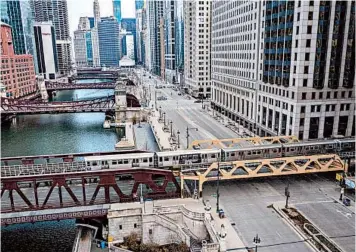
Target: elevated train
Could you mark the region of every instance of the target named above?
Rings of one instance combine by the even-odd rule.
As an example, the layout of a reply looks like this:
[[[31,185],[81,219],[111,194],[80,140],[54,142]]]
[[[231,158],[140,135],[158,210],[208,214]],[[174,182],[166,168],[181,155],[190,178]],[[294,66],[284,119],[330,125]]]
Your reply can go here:
[[[88,156],[84,158],[87,166],[92,170],[104,169],[131,168],[147,167],[158,168],[175,168],[183,165],[200,164],[208,164],[219,161],[226,161],[249,160],[265,158],[275,158],[292,156],[296,156],[339,153],[340,151],[345,152],[355,152],[355,139],[339,139],[337,140],[327,140],[315,142],[306,142],[264,145],[252,145],[247,147],[235,148],[214,149],[196,150],[184,150],[164,152],[129,154],[108,155],[96,156]]]

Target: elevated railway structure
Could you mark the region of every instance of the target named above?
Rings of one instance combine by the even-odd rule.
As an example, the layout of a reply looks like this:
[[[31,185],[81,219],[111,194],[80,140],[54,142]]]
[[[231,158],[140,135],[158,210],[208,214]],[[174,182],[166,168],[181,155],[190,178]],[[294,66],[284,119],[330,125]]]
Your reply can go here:
[[[203,185],[205,181],[227,180],[249,178],[264,177],[290,175],[310,173],[314,173],[336,171],[346,171],[347,166],[338,155],[314,155],[312,156],[303,156],[268,159],[248,160],[228,162],[216,162],[207,167],[203,167],[199,168],[195,167],[188,167],[181,170],[180,175],[181,186],[184,185],[184,181],[188,180],[199,181],[199,189],[198,187],[200,198],[202,195]]]
[[[65,102],[53,102],[49,103],[45,102],[37,102],[17,101],[13,101],[13,99],[1,98],[1,112],[3,115],[10,114],[8,115],[27,114],[32,114],[55,113],[71,113],[80,112],[78,113],[87,112],[102,112],[113,111],[115,108],[115,96],[107,96],[107,97],[88,100]]]
[[[114,89],[117,83],[113,82],[103,82],[83,83],[75,83],[57,82],[46,82],[45,84],[47,92],[65,90],[84,89]]]

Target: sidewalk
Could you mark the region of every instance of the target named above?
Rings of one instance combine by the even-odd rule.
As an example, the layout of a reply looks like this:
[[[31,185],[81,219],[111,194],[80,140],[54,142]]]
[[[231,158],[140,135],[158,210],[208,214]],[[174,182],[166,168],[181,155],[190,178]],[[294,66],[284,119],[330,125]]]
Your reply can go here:
[[[218,213],[216,213],[216,202],[217,202],[216,198],[208,196],[203,199],[206,200],[204,201],[209,200],[211,207],[212,224],[217,232],[220,233],[221,227],[222,223],[223,224],[227,233],[226,237],[225,238],[227,251],[240,251],[247,252],[246,246],[238,235],[236,231],[231,224],[231,222],[226,215],[223,219],[219,218]],[[224,207],[223,207],[220,202],[220,209],[224,209]]]
[[[170,138],[170,133],[164,132],[163,129],[163,125],[158,121],[159,119],[159,113],[158,111],[154,111],[150,117],[149,120],[149,124],[150,124],[160,151],[168,151],[172,150],[173,147],[171,146],[169,138]]]
[[[215,117],[213,110],[207,105],[205,105],[205,108],[207,108],[202,110],[214,119],[220,122],[229,128],[233,131],[240,137],[253,137],[254,135],[254,133],[249,130],[231,119],[228,118],[228,117],[221,114],[217,112],[215,112]],[[235,126],[231,125],[228,125],[228,122],[233,122]]]

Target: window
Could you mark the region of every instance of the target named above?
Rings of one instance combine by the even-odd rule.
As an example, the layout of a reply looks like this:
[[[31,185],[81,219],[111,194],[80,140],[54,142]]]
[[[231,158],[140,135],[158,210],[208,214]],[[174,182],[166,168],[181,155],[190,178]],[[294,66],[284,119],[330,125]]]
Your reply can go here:
[[[122,225],[119,225],[119,229],[122,230]]]
[[[308,81],[308,79],[303,79],[303,87],[307,87]]]
[[[345,91],[342,91],[341,94],[341,98],[345,98]]]
[[[326,112],[329,112],[330,110],[330,105],[326,105]]]
[[[314,92],[312,92],[312,99],[315,99],[316,93]]]
[[[313,20],[313,12],[309,12],[308,15],[308,20]]]
[[[297,16],[297,21],[300,21],[300,13],[298,11]]]
[[[306,93],[304,91],[302,94],[302,100],[305,100],[306,98]]]
[[[331,92],[327,92],[327,97],[325,98],[330,99],[331,95]]]
[[[312,32],[312,26],[307,26],[307,34],[311,34]]]
[[[310,55],[310,53],[305,53],[305,61],[309,61]]]
[[[306,47],[308,47],[308,49],[311,45],[311,39],[307,39],[306,42]]]
[[[319,95],[319,99],[323,99],[323,92],[320,92]]]
[[[137,228],[137,224],[135,222],[134,227],[135,228]]]
[[[309,66],[304,66],[304,74],[308,74],[309,70]]]
[[[295,53],[295,57],[294,58],[296,62],[297,60],[297,53]]]
[[[314,1],[310,1],[310,5],[309,3],[310,6],[314,6]]]
[[[334,99],[337,99],[337,92],[334,92]]]
[[[306,119],[302,118],[300,120],[300,126],[304,126],[304,120]]]
[[[305,106],[301,106],[301,113],[305,113]]]
[[[149,234],[152,235],[153,231],[152,233],[152,229],[149,229]]]
[[[296,35],[300,34],[299,33],[299,26],[297,26],[296,29]]]
[[[296,40],[296,47],[298,47],[298,40]]]

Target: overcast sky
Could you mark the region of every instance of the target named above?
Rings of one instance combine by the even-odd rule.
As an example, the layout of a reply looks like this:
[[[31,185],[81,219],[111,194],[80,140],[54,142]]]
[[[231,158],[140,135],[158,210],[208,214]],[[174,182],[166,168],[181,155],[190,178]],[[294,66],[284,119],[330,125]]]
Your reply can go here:
[[[71,36],[73,37],[73,33],[77,28],[80,17],[89,16],[93,16],[93,0],[68,0],[68,7],[69,23]],[[135,0],[121,0],[122,14],[123,18],[135,17]],[[99,0],[100,10],[101,17],[112,16],[113,14],[112,0]]]

